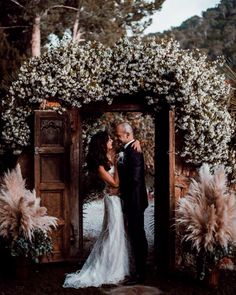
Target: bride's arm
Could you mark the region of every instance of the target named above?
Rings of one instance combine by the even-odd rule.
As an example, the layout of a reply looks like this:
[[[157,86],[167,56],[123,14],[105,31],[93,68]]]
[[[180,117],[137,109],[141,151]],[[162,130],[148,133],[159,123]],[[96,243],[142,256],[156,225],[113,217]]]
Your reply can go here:
[[[119,186],[119,180],[118,173],[116,165],[115,164],[115,168],[114,177],[113,177],[105,170],[104,166],[99,166],[98,169],[98,174],[101,179],[106,183],[112,187],[114,188],[118,188]]]
[[[138,152],[142,153],[142,150],[141,145],[139,140],[135,140],[131,145],[133,149],[137,151]]]

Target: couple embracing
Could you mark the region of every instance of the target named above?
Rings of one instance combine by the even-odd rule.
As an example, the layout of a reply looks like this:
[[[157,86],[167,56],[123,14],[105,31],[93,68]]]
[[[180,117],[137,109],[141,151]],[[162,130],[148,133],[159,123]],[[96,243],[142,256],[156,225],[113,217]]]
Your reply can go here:
[[[144,229],[144,211],[148,205],[144,174],[144,161],[139,142],[134,140],[132,127],[127,123],[121,123],[116,126],[116,137],[123,145],[123,150],[120,154],[120,158],[116,159],[112,143],[112,139],[106,131],[100,131],[92,137],[89,147],[87,160],[88,168],[97,174],[106,184],[104,200],[105,209],[102,230],[90,254],[81,270],[67,275],[63,287],[68,288],[80,288],[93,286],[97,287],[106,284],[130,284],[143,283],[145,278],[145,267],[147,255],[147,242]]]

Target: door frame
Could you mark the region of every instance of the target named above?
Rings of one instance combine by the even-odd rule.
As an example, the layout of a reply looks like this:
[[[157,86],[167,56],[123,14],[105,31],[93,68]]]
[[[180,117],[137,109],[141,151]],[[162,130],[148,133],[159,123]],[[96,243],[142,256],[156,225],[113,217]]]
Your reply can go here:
[[[78,113],[78,119],[80,123],[80,128],[78,141],[78,145],[82,148],[81,125],[80,114],[88,116],[93,113],[102,112],[132,112],[153,113],[155,116],[155,211],[154,215],[155,221],[154,245],[155,251],[155,265],[159,270],[168,272],[173,270],[175,267],[175,257],[176,253],[175,248],[175,232],[174,228],[175,208],[175,116],[174,111],[170,109],[168,105],[163,105],[160,111],[156,112],[148,106],[140,99],[134,98],[136,99],[125,99],[125,102],[121,100],[114,100],[111,105],[105,105],[99,102],[88,105],[82,108]],[[80,251],[83,251],[83,218],[82,209],[83,203],[82,196],[79,196],[79,217],[80,231],[79,235],[80,245]],[[82,170],[81,163],[79,160],[79,179],[80,181]],[[77,157],[82,157],[78,153]],[[79,194],[79,187],[78,189],[78,196]]]

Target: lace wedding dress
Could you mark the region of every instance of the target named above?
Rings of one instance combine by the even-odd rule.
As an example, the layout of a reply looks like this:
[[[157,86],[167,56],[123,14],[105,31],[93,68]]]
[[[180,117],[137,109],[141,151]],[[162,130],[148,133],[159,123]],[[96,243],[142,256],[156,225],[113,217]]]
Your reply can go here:
[[[81,288],[93,286],[96,287],[106,284],[116,284],[123,280],[129,273],[128,244],[124,227],[123,213],[122,211],[121,200],[118,196],[105,193],[104,202],[104,216],[102,230],[90,254],[81,270],[67,275],[63,287],[66,288]],[[112,176],[114,173],[114,166],[108,171]]]

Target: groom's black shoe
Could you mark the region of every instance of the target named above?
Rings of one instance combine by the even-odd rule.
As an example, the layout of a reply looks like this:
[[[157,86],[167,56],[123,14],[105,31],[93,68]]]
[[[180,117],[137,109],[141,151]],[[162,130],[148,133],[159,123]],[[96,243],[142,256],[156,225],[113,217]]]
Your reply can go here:
[[[140,284],[144,284],[145,280],[145,277],[142,275],[134,275],[136,276],[132,276],[128,278],[123,281],[123,285],[128,286]]]
[[[130,286],[138,284],[138,280],[135,278],[131,278],[124,280],[123,283],[124,286]]]

